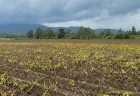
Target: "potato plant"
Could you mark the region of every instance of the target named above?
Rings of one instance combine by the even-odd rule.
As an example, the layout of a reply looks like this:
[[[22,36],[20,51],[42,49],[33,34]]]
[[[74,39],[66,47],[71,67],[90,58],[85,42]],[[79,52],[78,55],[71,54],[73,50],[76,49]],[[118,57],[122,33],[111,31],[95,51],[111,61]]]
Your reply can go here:
[[[121,40],[123,41],[117,40],[29,40],[31,41],[25,40],[13,41],[0,41],[0,95],[5,96],[115,96],[140,96],[140,40]]]

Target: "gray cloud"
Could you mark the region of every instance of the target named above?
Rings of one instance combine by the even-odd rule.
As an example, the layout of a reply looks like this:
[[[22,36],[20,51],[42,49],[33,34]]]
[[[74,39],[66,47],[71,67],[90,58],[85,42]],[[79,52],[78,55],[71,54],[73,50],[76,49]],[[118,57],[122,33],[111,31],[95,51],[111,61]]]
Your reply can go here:
[[[101,20],[106,21],[105,19],[109,20],[108,19],[113,16],[115,17],[120,16],[128,16],[128,14],[133,15],[140,13],[137,11],[140,9],[139,2],[140,4],[140,0],[0,0],[0,23],[46,23],[63,22],[67,22],[75,20],[76,21],[88,19],[94,19],[98,18],[98,20],[96,20],[96,22]]]

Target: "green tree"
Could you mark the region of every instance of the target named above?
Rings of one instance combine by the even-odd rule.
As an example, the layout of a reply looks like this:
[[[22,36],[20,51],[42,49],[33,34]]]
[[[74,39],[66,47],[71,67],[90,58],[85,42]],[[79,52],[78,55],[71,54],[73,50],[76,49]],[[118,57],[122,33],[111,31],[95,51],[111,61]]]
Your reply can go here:
[[[55,35],[52,29],[50,28],[48,28],[47,31],[46,35],[48,39],[52,39],[54,36]]]
[[[75,33],[73,32],[69,29],[66,30],[65,38],[68,39],[74,39],[75,37]]]
[[[136,35],[137,31],[136,33],[136,29],[134,25],[132,28],[132,35]]]
[[[123,32],[121,28],[118,30],[118,33],[122,34]]]
[[[111,39],[113,35],[113,34],[110,29],[105,29],[104,32],[105,38]]]
[[[136,34],[137,36],[137,32],[135,26],[133,26],[132,29],[131,36],[133,40],[135,37]]]
[[[35,38],[38,39],[42,39],[43,38],[43,34],[44,30],[41,28],[37,28],[35,34]]]
[[[26,35],[28,38],[33,38],[34,35],[32,34],[34,34],[33,30],[29,30]]]
[[[100,32],[98,36],[100,37],[98,38],[106,38],[111,39],[113,36],[113,34],[110,29],[105,29],[101,32]]]
[[[120,34],[116,34],[114,38],[117,39],[123,39],[124,37],[123,33],[118,33]]]
[[[84,27],[82,25],[79,29],[79,31],[77,33],[76,38],[79,39],[83,39]]]
[[[57,38],[62,39],[64,38],[66,33],[65,34],[65,29],[61,28],[60,27]]]
[[[140,31],[137,32],[140,37]]]
[[[117,33],[118,34],[115,34],[114,38],[117,39],[124,39],[124,34],[122,30],[123,29],[119,29]]]
[[[86,29],[85,27],[85,32],[86,38],[84,39],[92,39],[93,37],[93,32],[88,26]]]
[[[97,37],[95,31],[90,29],[91,31],[90,35],[91,33],[91,38],[89,39],[96,38]]]
[[[99,34],[99,38],[105,38],[105,32],[103,31],[102,30]]]
[[[129,32],[125,32],[124,35],[124,39],[131,39],[131,36],[130,36]]]
[[[106,29],[105,31],[105,35],[108,36],[112,36],[113,34],[110,29]]]
[[[76,38],[79,39],[91,39],[95,37],[95,32],[88,27],[84,27],[82,25],[77,33]]]

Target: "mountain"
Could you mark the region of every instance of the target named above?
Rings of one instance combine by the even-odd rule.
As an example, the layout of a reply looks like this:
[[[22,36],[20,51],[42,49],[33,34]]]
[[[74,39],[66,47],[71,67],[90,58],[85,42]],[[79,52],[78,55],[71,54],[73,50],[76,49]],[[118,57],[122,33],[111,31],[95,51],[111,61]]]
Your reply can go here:
[[[94,29],[95,32],[100,33],[98,32],[102,32],[106,29]],[[110,29],[111,32],[115,32],[113,33],[120,31],[117,29]]]
[[[24,33],[32,29],[34,30],[38,28],[39,27],[46,28],[46,26],[39,24],[0,24],[0,33]]]
[[[32,29],[34,30],[38,28],[39,27],[47,29],[49,27],[44,25],[38,24],[0,24],[0,33],[26,33],[28,31]],[[78,26],[72,26],[70,27],[50,27],[53,31],[57,32],[60,28],[64,28],[66,30],[71,30],[73,32],[77,32],[78,31],[80,27]],[[104,31],[104,29],[93,29],[94,31],[98,33]],[[116,29],[109,29],[113,32],[118,32],[118,30]]]
[[[38,24],[0,24],[0,33],[25,33],[30,30],[33,29],[34,30],[38,28],[39,27],[47,29],[48,27],[44,25]],[[77,32],[79,29],[79,27],[73,26],[69,27],[49,27],[53,29],[52,30],[56,32],[57,31],[61,28],[64,28],[66,30],[71,30],[73,32]]]
[[[78,26],[73,26],[69,27],[49,27],[53,29],[53,31],[57,32],[60,28],[64,28],[66,30],[71,30],[73,32],[77,32],[78,31],[80,27]],[[106,29],[91,29],[93,30],[97,33],[104,31]],[[114,33],[120,31],[117,29],[110,29],[112,33],[113,31]]]
[[[68,27],[49,27],[52,28],[53,31],[57,32],[60,28],[64,28],[66,30],[71,30],[73,32],[77,32],[78,31],[80,27],[76,26],[72,26]]]

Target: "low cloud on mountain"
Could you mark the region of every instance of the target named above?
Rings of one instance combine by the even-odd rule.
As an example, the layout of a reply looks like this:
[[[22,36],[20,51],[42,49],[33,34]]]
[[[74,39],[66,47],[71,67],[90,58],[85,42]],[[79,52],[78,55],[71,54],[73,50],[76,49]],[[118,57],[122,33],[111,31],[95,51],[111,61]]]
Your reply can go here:
[[[140,13],[140,5],[139,7],[140,0],[0,0],[0,24],[6,23],[39,23],[51,26],[77,26],[81,25],[88,26],[94,28],[106,28],[110,27],[113,28],[118,28],[122,27],[122,28],[126,29],[134,25],[138,28],[140,29],[140,22],[139,24],[140,18],[139,19]]]

